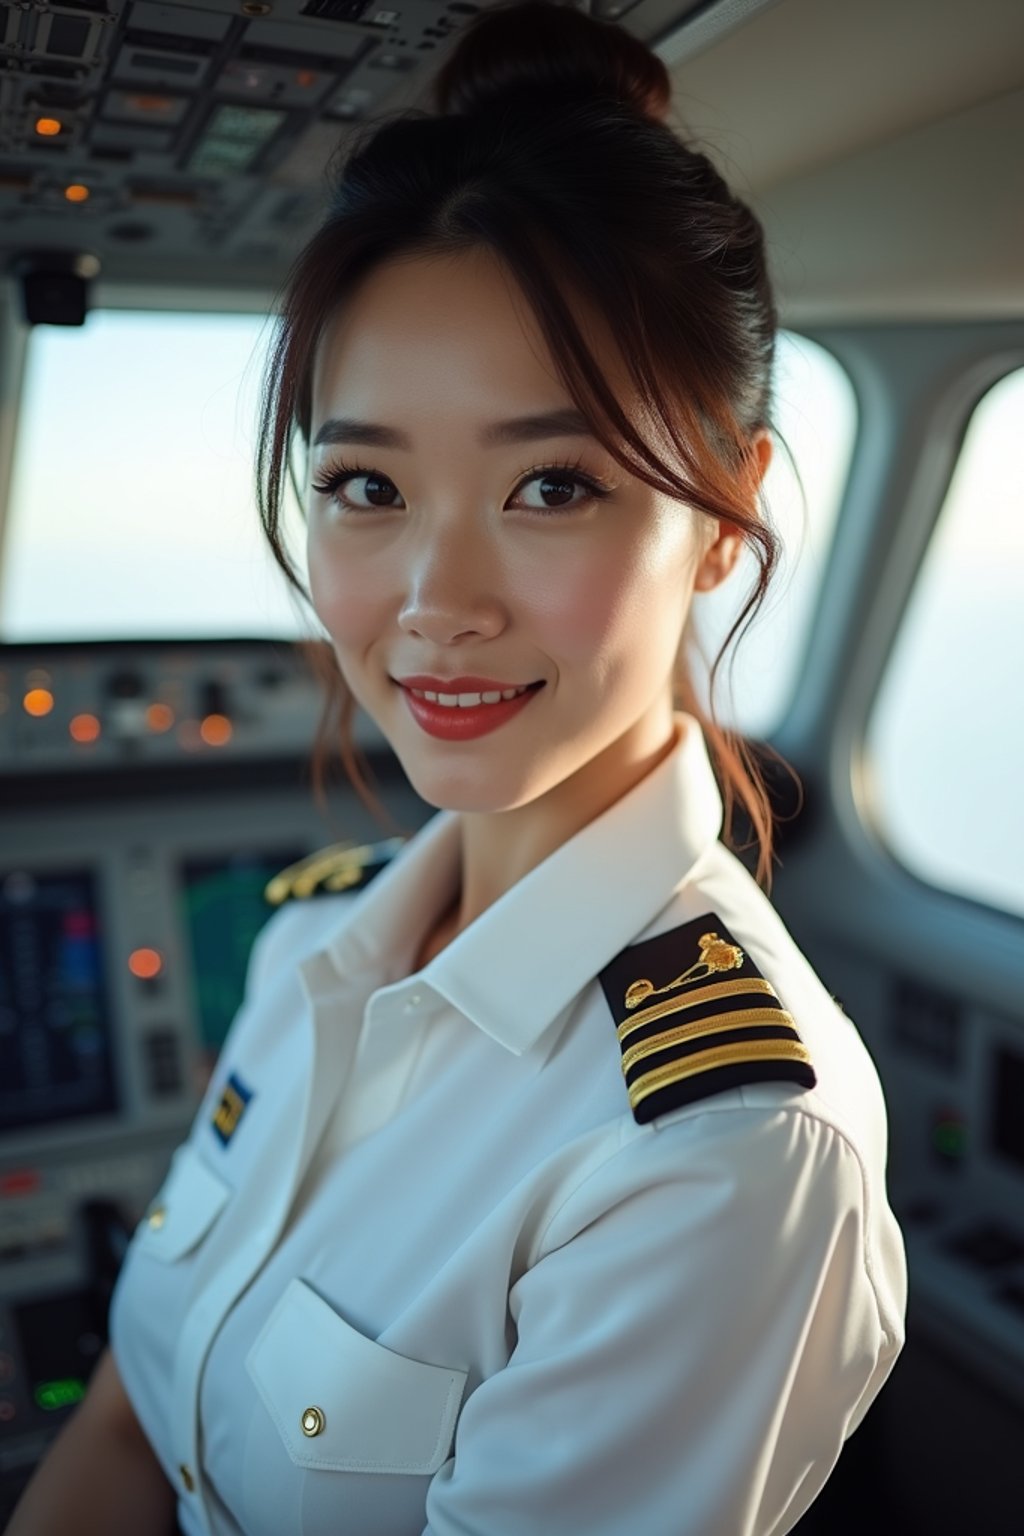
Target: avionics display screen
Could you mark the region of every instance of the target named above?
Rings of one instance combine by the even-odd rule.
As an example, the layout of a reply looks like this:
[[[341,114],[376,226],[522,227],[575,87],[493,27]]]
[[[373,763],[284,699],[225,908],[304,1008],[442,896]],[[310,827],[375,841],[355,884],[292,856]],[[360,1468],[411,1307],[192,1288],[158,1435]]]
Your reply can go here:
[[[208,1056],[218,1053],[242,1000],[249,956],[257,934],[276,909],[268,905],[263,896],[264,887],[279,871],[305,857],[311,849],[288,847],[259,852],[248,851],[214,859],[186,860],[181,867],[182,914],[191,945],[193,984],[200,1040]]]
[[[0,1132],[51,1122],[116,1113],[119,1107],[114,1072],[112,1025],[95,875],[89,869],[40,872],[0,869]]]

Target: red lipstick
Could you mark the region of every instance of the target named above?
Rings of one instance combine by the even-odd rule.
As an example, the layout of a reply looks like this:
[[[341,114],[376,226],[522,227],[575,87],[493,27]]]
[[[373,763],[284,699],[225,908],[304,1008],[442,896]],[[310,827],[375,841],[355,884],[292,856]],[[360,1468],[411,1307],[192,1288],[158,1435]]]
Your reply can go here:
[[[489,733],[507,722],[524,709],[539,690],[544,686],[543,681],[526,686],[525,690],[511,699],[462,707],[458,705],[446,705],[419,697],[411,692],[412,688],[445,694],[496,692],[520,685],[473,677],[461,676],[445,680],[419,675],[400,680],[400,685],[411,714],[425,732],[435,738],[451,741],[470,740]]]

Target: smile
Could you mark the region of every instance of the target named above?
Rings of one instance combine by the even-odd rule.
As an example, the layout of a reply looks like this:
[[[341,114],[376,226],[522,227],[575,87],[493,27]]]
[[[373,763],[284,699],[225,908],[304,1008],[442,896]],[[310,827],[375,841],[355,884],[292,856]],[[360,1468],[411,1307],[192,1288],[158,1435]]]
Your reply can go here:
[[[495,704],[503,700],[509,700],[527,692],[529,684],[522,687],[481,693],[467,692],[456,694],[437,693],[413,688],[407,689],[413,696],[448,707],[455,707],[464,709],[476,707],[482,704]]]
[[[524,687],[448,694],[400,685],[412,717],[427,735],[452,742],[468,741],[489,734],[505,725],[523,710],[546,685],[541,681]]]

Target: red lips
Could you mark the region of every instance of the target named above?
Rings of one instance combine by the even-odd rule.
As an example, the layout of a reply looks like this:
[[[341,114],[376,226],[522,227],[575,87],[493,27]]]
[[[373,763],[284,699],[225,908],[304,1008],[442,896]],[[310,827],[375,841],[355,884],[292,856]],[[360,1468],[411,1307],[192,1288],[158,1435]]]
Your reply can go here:
[[[510,721],[525,708],[542,689],[544,682],[531,686],[511,699],[465,707],[446,705],[421,697],[411,691],[412,687],[428,687],[431,692],[480,692],[496,690],[503,686],[495,682],[489,687],[483,680],[458,678],[443,684],[436,679],[426,678],[403,684],[403,695],[412,716],[425,733],[437,739],[454,742],[468,741],[489,733]],[[474,683],[472,688],[466,686],[467,681]]]

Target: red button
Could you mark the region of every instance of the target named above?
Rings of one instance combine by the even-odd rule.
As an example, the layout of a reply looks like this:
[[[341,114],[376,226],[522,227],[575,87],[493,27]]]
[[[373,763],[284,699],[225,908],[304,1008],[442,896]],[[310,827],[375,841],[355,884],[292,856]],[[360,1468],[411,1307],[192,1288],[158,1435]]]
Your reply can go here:
[[[41,1182],[41,1178],[38,1170],[26,1168],[21,1170],[16,1170],[0,1176],[0,1197],[13,1197],[33,1193],[39,1189]]]

